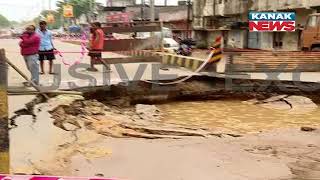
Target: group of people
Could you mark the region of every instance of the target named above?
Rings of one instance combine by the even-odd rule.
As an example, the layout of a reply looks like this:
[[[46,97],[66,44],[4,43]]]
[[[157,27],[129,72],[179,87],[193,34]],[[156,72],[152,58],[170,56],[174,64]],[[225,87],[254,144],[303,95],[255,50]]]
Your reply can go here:
[[[55,57],[55,47],[53,43],[53,37],[51,32],[47,28],[47,21],[40,21],[38,30],[34,25],[27,26],[25,32],[21,36],[20,46],[21,48],[21,54],[24,58],[27,68],[31,74],[31,80],[35,85],[39,85],[39,76],[45,74],[44,67],[44,61],[49,61],[49,74],[54,74],[53,69],[53,62],[56,58]],[[104,33],[101,27],[101,23],[97,22],[91,24],[91,36],[88,47],[90,51],[88,55],[91,57],[91,66],[86,70],[91,71],[99,71],[93,66],[97,62],[102,61],[102,53],[104,45]],[[27,83],[26,86],[30,86],[32,84]],[[40,68],[38,67],[40,63]]]

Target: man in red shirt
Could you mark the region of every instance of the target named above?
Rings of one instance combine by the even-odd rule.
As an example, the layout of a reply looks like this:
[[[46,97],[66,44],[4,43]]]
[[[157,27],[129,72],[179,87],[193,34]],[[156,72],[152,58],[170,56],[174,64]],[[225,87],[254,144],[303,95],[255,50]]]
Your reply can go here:
[[[95,63],[98,62],[102,62],[102,52],[104,48],[104,45],[105,35],[101,27],[101,23],[97,22],[95,22],[91,24],[91,36],[89,44],[89,47],[90,51],[88,55],[91,57],[91,67],[86,70],[91,71],[95,72],[98,71],[94,66]]]
[[[31,25],[26,28],[26,31],[22,34],[21,39],[20,45],[21,49],[21,54],[24,58],[27,67],[31,74],[31,80],[35,85],[39,85],[39,57],[38,53],[40,45],[40,38],[35,32],[36,28],[32,25]]]

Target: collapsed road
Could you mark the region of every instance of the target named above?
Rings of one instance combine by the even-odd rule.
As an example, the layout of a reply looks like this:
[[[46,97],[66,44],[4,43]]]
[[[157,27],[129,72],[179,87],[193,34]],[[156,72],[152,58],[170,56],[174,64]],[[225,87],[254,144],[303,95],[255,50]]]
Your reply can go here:
[[[140,81],[132,81],[127,84],[118,84],[119,77],[112,74],[115,84],[107,88],[78,88],[83,95],[71,95],[53,96],[46,103],[42,98],[31,96],[9,96],[9,104],[11,124],[10,137],[11,172],[17,174],[35,174],[77,176],[99,176],[114,177],[118,179],[137,179],[141,180],[158,179],[240,179],[314,179],[319,177],[319,115],[317,83],[304,83],[305,87],[313,87],[314,91],[310,92],[302,90],[292,81],[234,80],[232,89],[226,89],[225,78],[195,77],[185,82],[168,86],[160,86]],[[22,80],[12,71],[9,85],[18,89]],[[62,76],[65,80],[80,84],[88,82],[75,81],[68,74],[67,67],[62,66]],[[22,58],[10,52],[7,56],[17,64],[23,66]],[[58,48],[76,49],[79,47],[63,43],[57,43]],[[3,40],[11,51],[17,42]],[[51,83],[52,76],[41,76],[42,82]],[[185,76],[192,73],[181,70],[176,70]],[[135,68],[130,67],[130,75],[134,74]],[[101,74],[91,74],[97,77]]]
[[[79,89],[84,96],[66,95],[52,97],[47,103],[41,103],[39,97],[32,101],[36,121],[32,121],[32,135],[25,139],[32,138],[35,142],[25,145],[24,152],[13,150],[20,153],[20,158],[13,158],[13,173],[25,173],[86,176],[95,175],[103,175],[124,178],[133,177],[133,179],[160,179],[164,177],[170,179],[177,179],[177,174],[184,179],[192,179],[199,177],[206,179],[227,177],[229,179],[310,179],[319,177],[320,170],[319,161],[320,144],[318,140],[320,133],[318,129],[320,121],[314,120],[319,112],[317,105],[319,101],[318,92],[304,92],[293,86],[292,82],[275,82],[239,80],[234,81],[236,89],[232,90],[225,89],[225,80],[211,77],[194,77],[187,81],[176,85],[156,87],[141,81],[115,85],[108,88],[85,88]],[[11,130],[11,136],[16,138],[22,135],[26,137],[26,115],[15,120],[18,126]],[[184,172],[187,168],[195,167],[190,162],[196,163],[200,167],[198,171]],[[18,140],[13,140],[13,147],[22,147]],[[213,111],[208,116],[201,116],[207,110]],[[285,121],[281,121],[284,116],[292,117]],[[309,83],[310,87],[318,84]],[[188,117],[191,110],[193,117]],[[197,108],[189,110],[189,106]],[[260,91],[266,84],[267,88]],[[229,107],[222,104],[229,104]],[[156,168],[157,172],[152,171]]]

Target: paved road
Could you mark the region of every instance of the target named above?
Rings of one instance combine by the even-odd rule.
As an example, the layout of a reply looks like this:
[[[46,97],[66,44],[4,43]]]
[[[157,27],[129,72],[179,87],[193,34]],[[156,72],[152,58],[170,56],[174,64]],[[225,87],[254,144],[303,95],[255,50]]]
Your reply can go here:
[[[60,66],[61,73],[57,74],[56,77],[61,76],[61,83],[59,83],[59,89],[70,89],[69,82],[74,82],[77,86],[81,87],[88,86],[100,86],[105,85],[109,82],[103,79],[103,74],[107,74],[110,76],[110,80],[111,84],[116,84],[120,82],[125,81],[123,77],[121,77],[113,64],[111,67],[112,69],[111,74],[103,70],[103,65],[98,65],[99,72],[89,72],[85,70],[87,68],[80,68],[76,71],[84,75],[89,75],[95,78],[97,83],[95,84],[90,84],[88,79],[81,79],[71,76],[68,70],[70,70],[69,66],[64,65],[61,58],[57,57],[55,64]],[[7,39],[9,40],[0,40],[0,48],[5,48],[6,50],[8,59],[14,63],[17,66],[25,73],[29,76],[31,75],[26,68],[24,61],[22,57],[19,52],[18,40]],[[139,65],[146,64],[147,66],[146,70],[142,74],[142,79],[147,80],[154,80],[152,77],[152,65],[159,65],[159,63],[135,63],[131,64],[123,64],[124,69],[126,74],[128,75],[128,79],[132,80],[138,69]],[[17,73],[11,68],[9,70],[9,87],[14,88],[20,89],[25,87],[21,84],[26,81]],[[174,69],[170,68],[169,71],[160,70],[159,74],[167,76],[160,79],[172,79],[172,77],[180,76],[184,76],[188,75],[193,74],[192,72],[180,69]],[[54,42],[57,49],[61,51],[80,51],[80,46],[62,42],[58,40]],[[51,86],[54,81],[54,76],[46,74],[41,76],[41,84],[45,86]],[[73,62],[80,58],[80,54],[74,54],[70,53],[64,55],[66,62]],[[121,57],[122,55],[117,54],[109,52],[102,55],[105,57]],[[89,66],[90,58],[86,56],[82,62]],[[175,75],[169,77],[166,75]]]

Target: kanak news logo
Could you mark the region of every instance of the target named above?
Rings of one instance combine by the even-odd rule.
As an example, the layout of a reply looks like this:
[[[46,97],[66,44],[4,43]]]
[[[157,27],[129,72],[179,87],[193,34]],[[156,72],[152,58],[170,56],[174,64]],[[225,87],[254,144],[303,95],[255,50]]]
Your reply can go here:
[[[250,12],[249,15],[249,31],[252,32],[272,32],[277,31],[294,32],[296,27],[295,28],[296,22],[296,14],[293,12]]]

